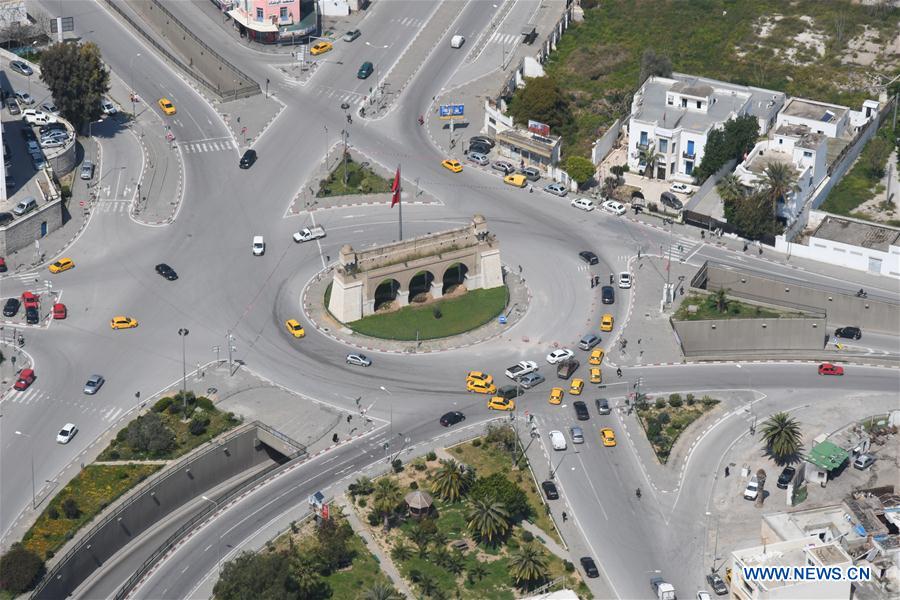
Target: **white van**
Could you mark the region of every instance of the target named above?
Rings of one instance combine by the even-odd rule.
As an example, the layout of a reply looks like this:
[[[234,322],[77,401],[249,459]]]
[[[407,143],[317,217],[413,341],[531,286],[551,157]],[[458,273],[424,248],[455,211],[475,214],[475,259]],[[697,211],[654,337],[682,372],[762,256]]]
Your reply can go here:
[[[23,117],[27,123],[34,125],[44,125],[57,122],[57,118],[54,116],[37,109],[26,109],[23,113]]]
[[[549,433],[549,435],[553,449],[557,451],[562,451],[567,449],[567,443],[563,433],[557,430],[554,430]]]
[[[576,198],[571,201],[571,206],[585,211],[592,211],[595,207],[591,199],[581,198]]]
[[[451,47],[455,49],[461,48],[465,41],[464,36],[460,35],[454,35],[451,39]]]
[[[252,242],[252,251],[254,256],[260,256],[264,254],[265,250],[265,244],[263,236],[254,236]]]

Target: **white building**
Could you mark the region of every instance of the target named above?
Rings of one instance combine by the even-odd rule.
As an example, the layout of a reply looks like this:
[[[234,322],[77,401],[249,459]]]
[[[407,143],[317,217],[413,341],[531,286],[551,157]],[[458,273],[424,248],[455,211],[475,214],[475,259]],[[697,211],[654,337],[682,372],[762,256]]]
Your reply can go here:
[[[788,165],[791,169],[796,187],[776,206],[776,214],[790,224],[795,219],[816,188],[827,176],[827,140],[825,135],[813,132],[805,125],[782,124],[776,128],[771,138],[758,142],[744,160],[735,168],[735,174],[742,183],[751,189],[762,185],[766,169],[771,163],[782,163]]]
[[[839,567],[845,569],[853,565],[852,558],[835,542],[823,543],[817,535],[805,537],[734,551],[731,555],[732,578],[730,587],[731,597],[740,600],[772,600],[776,599],[795,600],[848,600],[851,596],[851,581],[829,581],[753,580],[744,578],[743,568],[784,566],[793,567]]]
[[[761,134],[768,132],[785,101],[785,95],[781,92],[739,85],[676,73],[671,78],[649,77],[633,99],[628,129],[628,164],[631,171],[651,178],[691,182],[693,170],[702,160],[708,134],[715,128],[720,128],[730,119],[749,114],[757,117]]]
[[[787,125],[805,126],[811,131],[825,136],[829,138],[844,138],[850,141],[865,124],[877,115],[880,104],[874,100],[867,100],[863,102],[862,111],[855,111],[843,106],[799,98],[790,98],[785,104],[778,116],[776,122],[778,126]]]
[[[24,26],[29,24],[28,17],[25,4],[25,0],[0,0],[0,30],[5,30],[16,24]]]

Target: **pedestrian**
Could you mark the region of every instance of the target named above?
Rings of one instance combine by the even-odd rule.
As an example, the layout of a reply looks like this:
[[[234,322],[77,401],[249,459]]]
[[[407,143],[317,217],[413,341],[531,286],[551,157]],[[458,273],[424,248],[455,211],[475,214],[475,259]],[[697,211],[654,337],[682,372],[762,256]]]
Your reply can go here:
[[[763,250],[761,246],[759,246],[758,249],[758,254],[761,255],[763,254]]]
[[[701,239],[705,239],[705,231],[703,230],[701,230]]]
[[[622,369],[618,367],[616,372],[618,377],[621,377],[622,375]]]
[[[521,265],[518,265],[518,270],[519,274],[521,274],[523,270]]]
[[[642,349],[639,353],[639,358],[642,358],[644,352]]]
[[[348,414],[346,419],[348,424],[350,423],[352,419],[352,415],[350,414]]]
[[[609,283],[612,284],[613,284],[614,280],[614,274],[610,274],[609,279]]]
[[[724,472],[725,472],[725,477],[727,477],[730,475],[730,471],[729,466],[726,465]]]
[[[637,344],[640,345],[641,343],[642,338],[638,338],[637,340]]]
[[[335,433],[332,438],[333,443],[337,443],[338,441],[338,437],[337,433]]]
[[[746,252],[748,249],[748,244],[745,242],[743,245],[743,252]]]
[[[638,249],[637,258],[640,259],[641,257],[641,250],[640,248]]]
[[[595,281],[592,277],[590,280],[590,288],[593,289],[595,288]]]
[[[561,514],[563,522],[566,522],[568,517],[567,513],[564,511],[563,510],[562,515]]]

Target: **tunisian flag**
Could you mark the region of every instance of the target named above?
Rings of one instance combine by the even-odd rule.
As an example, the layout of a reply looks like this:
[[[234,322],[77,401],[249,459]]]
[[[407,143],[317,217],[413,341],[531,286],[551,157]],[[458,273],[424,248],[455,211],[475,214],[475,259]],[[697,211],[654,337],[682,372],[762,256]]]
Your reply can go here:
[[[400,196],[401,192],[400,185],[400,168],[398,165],[392,185],[391,190],[392,194],[391,209],[395,205],[400,204]]]

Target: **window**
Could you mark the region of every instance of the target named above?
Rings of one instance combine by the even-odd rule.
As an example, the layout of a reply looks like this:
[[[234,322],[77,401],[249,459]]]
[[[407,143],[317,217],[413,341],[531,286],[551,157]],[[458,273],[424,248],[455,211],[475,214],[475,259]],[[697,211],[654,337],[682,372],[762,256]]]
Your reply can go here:
[[[288,20],[288,8],[286,7],[281,7],[279,16],[281,21],[284,21]]]
[[[696,107],[697,109],[701,109],[702,107],[702,103],[701,101],[697,101],[696,103]]]
[[[667,105],[674,105],[674,97],[671,95],[667,95]]]
[[[660,138],[659,143],[659,151],[662,153],[667,153],[668,151],[668,141],[670,140]]]
[[[683,98],[681,100],[681,106],[682,108],[686,108],[687,106],[687,99]]]
[[[256,21],[260,21],[264,20],[264,12],[262,8],[257,8],[256,11]]]
[[[639,144],[642,145],[646,146],[648,143],[648,133],[644,131],[643,131],[641,132],[640,133],[640,139]]]
[[[695,142],[692,140],[687,142],[687,154],[690,156],[694,156],[695,152],[694,151],[694,146]]]
[[[803,155],[805,158],[811,158],[813,155],[814,154],[810,151],[805,151],[804,150]]]
[[[691,175],[693,170],[693,165],[694,167],[693,161],[686,161],[685,164],[685,172],[687,175]]]

